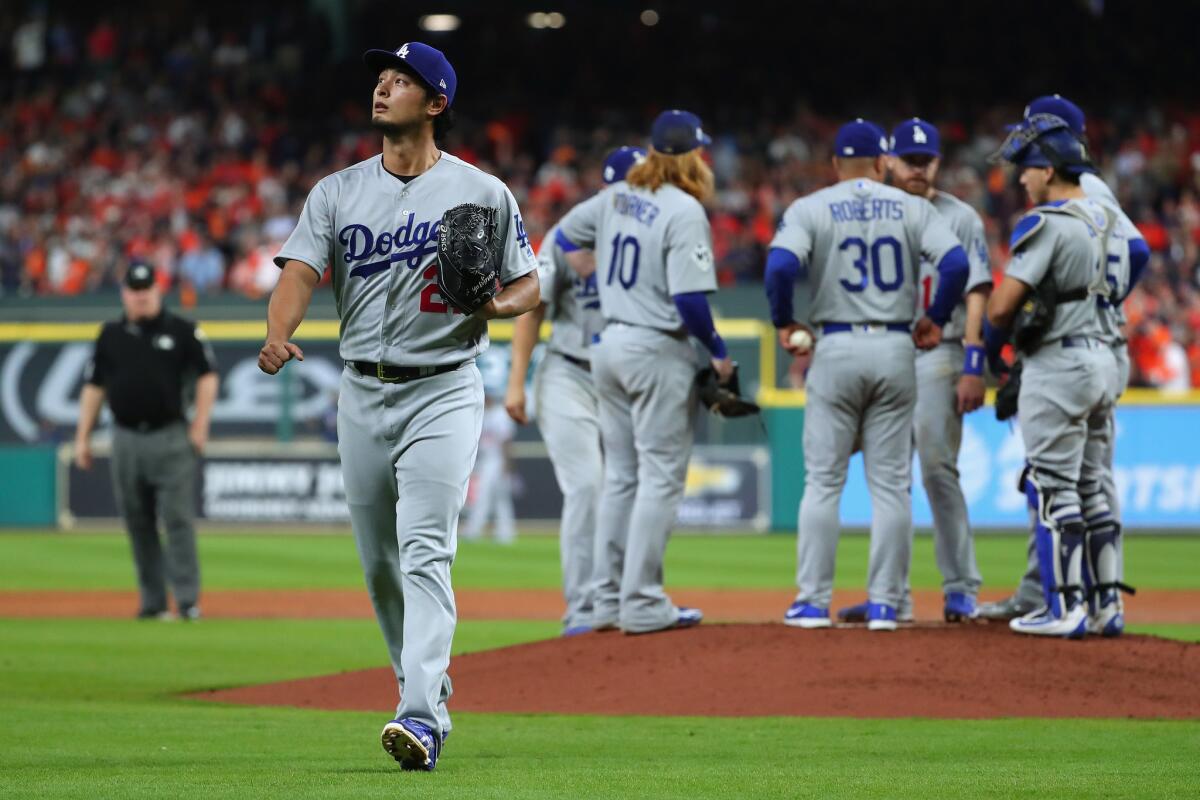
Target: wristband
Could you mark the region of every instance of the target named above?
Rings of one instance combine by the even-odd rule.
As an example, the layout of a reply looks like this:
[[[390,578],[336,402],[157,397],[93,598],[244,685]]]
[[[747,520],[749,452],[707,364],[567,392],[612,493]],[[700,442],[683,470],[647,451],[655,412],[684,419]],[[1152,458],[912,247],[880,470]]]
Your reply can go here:
[[[970,344],[965,346],[965,355],[963,367],[963,372],[965,375],[982,376],[985,359],[985,352],[983,346]]]

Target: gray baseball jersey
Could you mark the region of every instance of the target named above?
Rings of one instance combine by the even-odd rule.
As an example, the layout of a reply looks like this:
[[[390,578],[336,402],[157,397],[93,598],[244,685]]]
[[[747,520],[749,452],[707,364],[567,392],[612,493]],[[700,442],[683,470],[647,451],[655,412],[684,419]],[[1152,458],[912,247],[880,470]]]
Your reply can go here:
[[[1034,288],[1052,271],[1059,293],[1086,287],[1107,290],[1104,269],[1108,254],[1123,250],[1127,259],[1128,242],[1113,236],[1116,221],[1102,204],[1087,198],[1039,205],[1018,221],[1013,238],[1013,256],[1005,273]],[[1042,339],[1047,343],[1069,336],[1087,336],[1101,338],[1105,333],[1098,304],[1093,301],[1059,303],[1053,322]],[[1100,252],[1106,242],[1109,252]]]
[[[809,315],[812,322],[889,323],[909,322],[916,303],[916,270],[919,255],[935,264],[960,241],[929,201],[870,179],[849,179],[795,201],[785,212],[770,247],[786,248],[808,265],[813,294]]]
[[[574,244],[596,250],[596,279],[604,319],[677,333],[683,329],[672,295],[717,290],[709,224],[701,202],[669,183],[654,192],[622,182],[613,184],[571,210],[559,224],[562,234]]]
[[[586,279],[580,279],[566,262],[562,248],[556,241],[558,229],[557,224],[546,233],[537,257],[537,265],[542,300],[547,306],[547,317],[552,323],[552,331],[548,346],[553,351],[584,360],[590,359],[588,348],[597,340],[604,323],[595,273]]]
[[[322,179],[310,193],[296,229],[275,259],[280,266],[294,258],[322,274],[332,264],[334,293],[341,322],[341,357],[348,361],[382,362],[402,366],[442,366],[466,362],[459,368],[403,382],[384,382],[349,365],[342,374],[338,410],[338,446],[352,528],[371,597],[401,690],[397,716],[415,718],[445,736],[451,725],[446,705],[452,689],[447,670],[457,613],[449,573],[456,549],[458,522],[479,443],[483,411],[483,384],[473,358],[488,346],[486,321],[455,313],[437,293],[435,260],[441,216],[448,208],[469,202],[501,209],[502,281],[507,284],[537,267],[513,196],[500,181],[444,152],[431,168],[405,183],[385,170],[378,156]]]
[[[467,201],[499,209],[503,247],[502,283],[506,284],[536,269],[536,263],[515,199],[500,180],[444,152],[428,171],[405,183],[386,171],[379,155],[323,178],[310,192],[296,227],[274,260],[281,268],[289,258],[304,262],[323,275],[328,265],[333,264],[333,285],[338,312],[342,320],[340,354],[343,359],[403,365],[437,366],[467,360],[488,349],[487,322],[455,312],[437,293],[435,263],[440,219],[446,210]]]
[[[1106,264],[1106,271],[1112,299],[1102,301],[1102,323],[1105,329],[1105,338],[1114,344],[1124,342],[1124,336],[1121,330],[1126,323],[1122,305],[1117,300],[1126,296],[1130,289],[1131,274],[1128,247],[1129,240],[1144,238],[1134,224],[1121,208],[1115,196],[1105,182],[1095,174],[1087,173],[1080,177],[1080,185],[1088,198],[1103,204],[1116,213],[1117,217],[1113,233]]]
[[[950,194],[939,190],[930,201],[947,223],[968,255],[969,273],[964,292],[969,292],[975,289],[992,283],[986,236],[983,221],[973,207]],[[918,302],[916,314],[917,318],[923,316],[936,295],[939,278],[935,262],[922,257],[919,268]],[[966,305],[965,300],[956,305],[950,320],[942,329],[943,341],[961,340],[965,333],[966,315]]]

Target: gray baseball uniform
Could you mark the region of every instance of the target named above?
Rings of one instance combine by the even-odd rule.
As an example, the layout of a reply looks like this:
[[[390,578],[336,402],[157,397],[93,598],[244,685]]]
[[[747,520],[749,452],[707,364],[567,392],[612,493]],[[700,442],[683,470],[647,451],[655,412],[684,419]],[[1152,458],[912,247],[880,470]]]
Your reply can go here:
[[[699,201],[669,183],[653,192],[620,181],[611,185],[570,212],[559,224],[563,233],[573,244],[596,249],[596,281],[606,327],[592,355],[605,463],[604,487],[597,522],[593,592],[593,625],[600,628],[616,624],[628,632],[654,631],[675,624],[680,612],[663,591],[663,563],[666,545],[684,489],[694,429],[696,356],[672,299],[675,294],[716,291],[709,223]]]
[[[593,572],[597,507],[603,483],[603,459],[596,392],[591,373],[591,344],[598,339],[603,323],[595,275],[581,280],[565,262],[562,249],[556,242],[558,226],[547,231],[538,255],[538,275],[548,318],[553,325],[546,356],[542,359],[535,377],[535,406],[537,419],[564,499],[560,531],[560,550],[566,610],[563,619],[564,630],[592,625],[591,581]]]
[[[1080,186],[1089,198],[1105,205],[1117,215],[1110,254],[1106,262],[1107,279],[1113,299],[1097,298],[1102,310],[1101,321],[1104,331],[1103,338],[1111,344],[1118,370],[1113,374],[1113,398],[1120,398],[1128,384],[1130,368],[1127,344],[1122,331],[1126,321],[1122,306],[1115,298],[1124,298],[1130,290],[1130,266],[1127,244],[1130,239],[1142,238],[1137,228],[1120,207],[1115,196],[1105,182],[1096,175],[1090,173],[1080,176]],[[1119,497],[1116,487],[1113,466],[1115,443],[1115,401],[1105,433],[1089,439],[1089,447],[1102,449],[1100,453],[1089,457],[1103,464],[1102,486],[1112,518],[1118,521],[1120,517]],[[1027,570],[1014,594],[1023,605],[1030,605],[1041,601],[1041,585],[1035,541],[1031,534],[1027,550]],[[1115,537],[1115,555],[1117,579],[1123,579],[1123,539]]]
[[[1036,513],[1035,526],[1044,600],[1056,614],[1061,613],[1059,587],[1082,587],[1082,541],[1067,540],[1063,525],[1109,511],[1102,487],[1103,461],[1115,392],[1117,367],[1096,300],[1090,296],[1078,301],[1061,303],[1038,351],[1025,357],[1019,400],[1020,425],[1028,467],[1024,489]],[[1104,265],[1110,252],[1127,251],[1128,242],[1117,234],[1115,214],[1092,200],[1072,200],[1037,207],[1018,223],[1007,274],[1034,288],[1050,274],[1061,293],[1087,286],[1094,294],[1107,295]]]
[[[896,608],[901,602],[911,549],[911,462],[916,385],[913,344],[908,332],[917,292],[917,263],[922,256],[936,264],[960,242],[929,201],[868,179],[845,180],[794,202],[786,211],[771,246],[790,250],[808,269],[812,295],[810,318],[819,337],[808,376],[804,442],[806,481],[799,514],[797,601],[827,610],[831,598],[839,523],[838,506],[851,454],[861,448],[872,499],[871,545],[868,584],[869,601]]]
[[[917,397],[914,432],[923,482],[933,515],[935,555],[942,576],[944,593],[963,593],[973,598],[978,594],[981,578],[976,562],[966,503],[959,481],[958,459],[962,433],[962,417],[957,410],[957,387],[964,361],[963,337],[966,323],[966,301],[958,304],[943,331],[943,342],[932,350],[918,352],[916,360]],[[983,220],[970,205],[945,192],[937,191],[931,201],[955,234],[968,256],[969,274],[965,290],[969,292],[992,283]],[[920,265],[917,318],[925,314],[936,294],[938,275],[935,263],[923,258]]]
[[[332,264],[335,298],[341,321],[340,355],[348,363],[342,377],[338,417],[339,450],[351,523],[371,597],[401,690],[397,716],[415,718],[443,736],[451,729],[446,703],[452,691],[447,669],[457,614],[449,575],[457,545],[457,526],[479,441],[483,411],[483,386],[473,359],[488,347],[487,322],[455,312],[438,296],[434,265],[441,216],[451,207],[468,201],[501,210],[503,251],[502,283],[508,283],[537,268],[516,202],[501,181],[444,152],[432,168],[405,183],[385,169],[378,155],[323,179],[311,190],[296,228],[274,261],[281,266],[294,258],[322,273]],[[385,382],[352,366],[352,361],[420,368],[421,376],[402,382]]]

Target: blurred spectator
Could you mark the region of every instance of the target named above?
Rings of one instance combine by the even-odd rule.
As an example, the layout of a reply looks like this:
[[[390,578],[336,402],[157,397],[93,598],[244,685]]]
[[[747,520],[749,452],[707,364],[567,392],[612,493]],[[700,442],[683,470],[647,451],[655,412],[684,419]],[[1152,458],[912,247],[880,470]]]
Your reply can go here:
[[[192,235],[191,247],[184,246],[185,251],[180,260],[180,278],[189,283],[195,291],[201,294],[208,294],[220,291],[223,287],[224,277],[224,257],[206,233],[202,233]]]

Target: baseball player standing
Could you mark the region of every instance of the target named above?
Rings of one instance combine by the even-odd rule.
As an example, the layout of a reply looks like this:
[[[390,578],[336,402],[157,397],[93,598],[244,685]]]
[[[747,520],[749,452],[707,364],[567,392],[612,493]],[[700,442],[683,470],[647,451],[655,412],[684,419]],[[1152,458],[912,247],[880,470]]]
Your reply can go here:
[[[1081,638],[1088,629],[1084,560],[1091,526],[1113,521],[1103,486],[1103,454],[1116,395],[1117,365],[1101,319],[1105,314],[1095,299],[1111,296],[1107,267],[1114,260],[1128,259],[1129,242],[1119,229],[1115,211],[1084,196],[1079,176],[1090,169],[1086,148],[1060,117],[1034,113],[1014,129],[998,155],[1019,167],[1021,182],[1035,206],[1015,226],[1006,276],[988,303],[987,350],[994,361],[1011,332],[1023,359],[1019,398],[1021,430],[1027,461],[1020,486],[1031,507],[1045,606],[1009,623],[1017,633]],[[1107,579],[1116,584],[1115,561],[1109,558]]]
[[[591,345],[598,340],[604,325],[595,273],[581,279],[566,262],[566,253],[575,246],[558,239],[556,225],[546,233],[538,255],[538,272],[542,301],[537,308],[515,320],[510,371],[505,403],[509,415],[518,423],[527,424],[526,375],[543,319],[549,319],[554,323],[546,353],[535,376],[535,413],[563,498],[560,538],[560,550],[566,611],[563,617],[563,635],[576,635],[591,630],[593,608],[590,586],[593,571],[597,506],[602,488],[603,460],[596,392],[592,377]],[[624,179],[630,167],[646,158],[643,148],[621,147],[609,154],[602,167],[602,179],[607,186]]]
[[[794,202],[784,213],[767,258],[766,285],[772,318],[784,347],[795,356],[811,348],[811,330],[819,335],[808,378],[804,442],[806,483],[799,516],[797,598],[783,618],[786,624],[804,628],[828,627],[838,532],[838,504],[852,453],[861,448],[872,499],[872,518],[867,621],[871,630],[895,630],[911,548],[911,463],[913,412],[916,396],[913,343],[925,350],[936,345],[960,300],[968,277],[968,258],[949,226],[928,200],[882,184],[886,136],[877,125],[860,119],[844,125],[836,136],[833,163],[840,182]],[[917,288],[917,266],[921,257],[937,265],[938,289],[929,307],[910,335]],[[802,274],[812,283],[811,329],[792,317],[794,283]]]
[[[517,316],[538,303],[536,265],[514,197],[499,180],[438,149],[434,141],[449,125],[457,75],[440,50],[412,41],[393,51],[371,49],[363,58],[378,79],[373,96],[372,126],[383,135],[383,153],[322,179],[310,193],[296,228],[274,261],[283,269],[269,306],[267,340],[259,355],[259,368],[272,375],[303,352],[290,339],[307,310],[314,288],[329,264],[341,323],[340,356],[345,360],[338,414],[339,449],[351,522],[367,585],[400,686],[397,717],[383,728],[383,747],[404,769],[433,770],[451,725],[446,703],[452,691],[447,669],[457,613],[449,575],[456,549],[457,525],[479,440],[484,399],[482,380],[473,360],[488,347],[487,319]],[[503,290],[471,317],[455,313],[437,289],[437,241],[443,212],[465,201],[499,209]]]
[[[1107,276],[1111,296],[1095,298],[1103,311],[1104,338],[1109,342],[1118,365],[1114,395],[1118,399],[1128,385],[1130,363],[1124,330],[1126,323],[1122,303],[1137,282],[1149,258],[1149,249],[1142,235],[1120,206],[1108,185],[1092,170],[1079,175],[1080,187],[1086,196],[1107,206],[1117,214],[1117,233],[1129,242],[1127,252],[1116,251],[1107,264]],[[1089,576],[1109,571],[1108,561],[1115,561],[1113,585],[1090,594],[1089,632],[1118,636],[1123,629],[1123,609],[1117,589],[1124,589],[1122,546],[1119,521],[1119,501],[1113,468],[1115,444],[1115,404],[1105,436],[1091,438],[1090,446],[1104,448],[1099,458],[1103,465],[1103,486],[1111,518],[1091,520],[1088,552]],[[1027,551],[1029,565],[1014,594],[1002,601],[980,605],[979,616],[993,619],[1010,619],[1024,615],[1043,606],[1035,538],[1031,533]],[[1082,138],[1085,132],[1085,114],[1073,103],[1057,94],[1038,97],[1026,107],[1024,116],[1051,114],[1062,119],[1077,137]]]
[[[969,271],[965,296],[943,328],[941,344],[931,350],[918,352],[916,362],[917,398],[915,409],[914,441],[920,461],[922,478],[933,516],[935,557],[943,578],[944,620],[953,623],[976,616],[976,599],[981,582],[957,464],[961,441],[963,415],[979,408],[984,401],[982,321],[992,281],[983,221],[973,208],[952,195],[934,188],[940,161],[940,134],[935,126],[916,117],[897,125],[892,134],[888,162],[893,184],[907,193],[928,199],[947,222],[968,255]],[[919,269],[917,316],[925,315],[936,293],[938,274],[932,262],[922,259]],[[839,618],[846,621],[864,621],[867,609],[866,603],[839,611]],[[906,579],[905,598],[897,612],[899,621],[912,620],[911,596]]]
[[[568,253],[568,261],[582,278],[595,272],[605,327],[599,342],[591,347],[604,456],[604,487],[597,521],[592,626],[600,630],[618,627],[628,633],[644,633],[699,624],[703,614],[697,609],[676,607],[662,588],[665,548],[683,493],[692,444],[696,409],[696,354],[687,334],[694,336],[709,350],[714,371],[725,381],[734,374],[734,366],[714,326],[706,294],[717,290],[710,229],[701,201],[712,194],[713,177],[699,150],[710,143],[696,114],[672,109],[657,116],[652,128],[652,147],[644,161],[630,169],[625,178],[572,209],[560,223],[557,239],[564,248],[596,248],[594,261]]]

